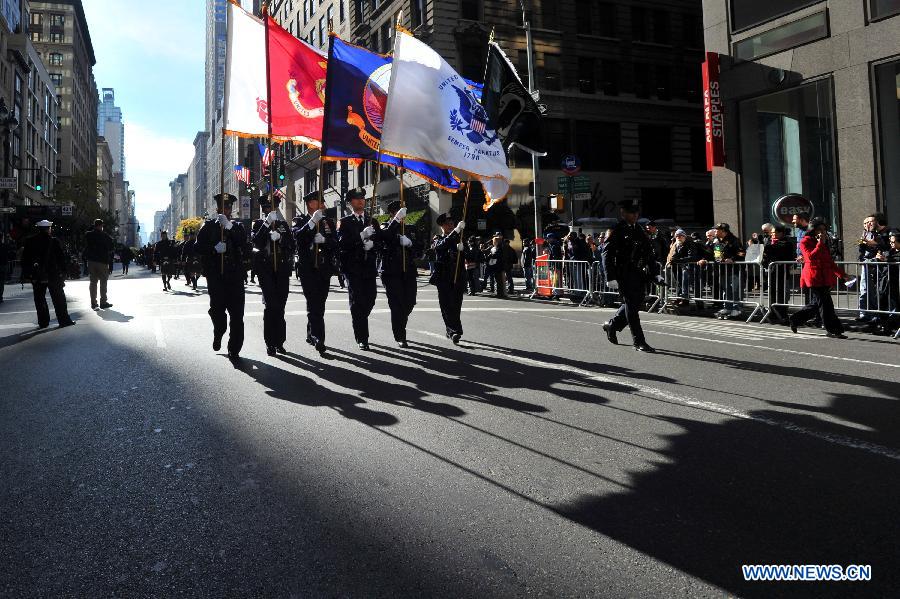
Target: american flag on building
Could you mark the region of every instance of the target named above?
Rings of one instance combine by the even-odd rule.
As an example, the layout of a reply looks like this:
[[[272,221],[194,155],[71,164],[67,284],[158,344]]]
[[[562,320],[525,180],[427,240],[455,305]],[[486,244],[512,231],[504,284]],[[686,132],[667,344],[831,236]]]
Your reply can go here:
[[[250,180],[251,176],[249,169],[243,166],[239,165],[235,165],[234,170],[234,176],[237,181],[241,181],[248,185],[250,184]]]
[[[273,153],[272,149],[268,146],[264,144],[257,144],[261,157],[261,162],[263,167],[266,168],[270,165],[273,157]]]

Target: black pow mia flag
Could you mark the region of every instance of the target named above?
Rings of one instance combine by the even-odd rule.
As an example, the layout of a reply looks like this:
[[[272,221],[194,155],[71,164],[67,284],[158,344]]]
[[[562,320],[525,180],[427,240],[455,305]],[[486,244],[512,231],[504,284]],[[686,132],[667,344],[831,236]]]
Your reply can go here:
[[[541,156],[546,155],[547,150],[543,135],[542,114],[537,103],[525,87],[509,59],[495,42],[490,42],[489,47],[485,82],[482,94],[482,103],[488,114],[489,120],[499,135],[505,147],[517,146],[530,154]]]

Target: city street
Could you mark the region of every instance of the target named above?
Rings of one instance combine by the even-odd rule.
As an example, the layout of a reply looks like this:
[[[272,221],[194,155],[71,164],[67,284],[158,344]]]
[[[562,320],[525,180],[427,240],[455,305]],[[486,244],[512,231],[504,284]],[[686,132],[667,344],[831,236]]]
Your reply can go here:
[[[659,597],[888,596],[900,588],[896,543],[900,535],[900,363],[896,341],[852,334],[846,342],[825,338],[823,331],[692,318],[641,314],[654,356],[633,351],[627,330],[612,347],[601,329],[612,310],[470,296],[463,302],[465,335],[458,348],[445,338],[435,291],[420,277],[419,301],[410,321],[410,349],[399,349],[392,340],[386,299],[381,292],[371,320],[371,351],[360,352],[353,341],[346,292],[333,286],[326,315],[328,358],[323,360],[305,342],[305,301],[295,280],[288,304],[288,354],[268,358],[263,344],[260,288],[247,287],[247,337],[239,365],[212,350],[207,295],[190,291],[180,278],[166,294],[158,279],[137,266],[126,279],[116,273],[109,283],[110,310],[90,311],[86,278],[65,285],[76,327],[38,331],[29,288],[9,287],[0,310],[0,530],[0,596],[416,597],[525,596]],[[741,564],[872,564],[872,582],[743,582]]]

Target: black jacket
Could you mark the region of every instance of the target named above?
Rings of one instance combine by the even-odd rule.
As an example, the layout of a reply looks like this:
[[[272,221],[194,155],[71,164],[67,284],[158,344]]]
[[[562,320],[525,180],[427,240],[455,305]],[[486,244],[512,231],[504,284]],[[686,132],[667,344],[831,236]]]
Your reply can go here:
[[[85,247],[83,251],[83,256],[86,260],[95,262],[108,263],[114,251],[114,243],[111,237],[102,231],[92,230],[85,233]]]
[[[793,239],[787,238],[783,238],[772,242],[765,245],[763,249],[763,265],[766,266],[774,262],[794,262],[796,257],[796,243]]]
[[[293,230],[299,268],[301,276],[317,271],[322,276],[330,276],[334,274],[335,257],[338,245],[335,224],[330,218],[323,218],[319,223],[319,232],[325,239],[325,243],[318,245],[318,257],[314,241],[316,230],[315,226],[309,228],[310,216],[304,215]]]
[[[164,240],[161,240],[154,245],[154,259],[157,263],[161,263],[165,261],[171,261],[177,259],[178,255],[175,242],[169,238]]]
[[[239,280],[243,282],[244,274],[249,266],[250,248],[246,231],[240,222],[234,221],[231,230],[224,230],[215,219],[208,219],[204,223],[197,235],[196,251],[200,256],[203,267],[203,272],[207,279],[223,277],[230,280]],[[216,252],[215,246],[222,240],[226,243],[226,251],[223,255]]]
[[[432,284],[440,286],[452,286],[455,280],[457,286],[466,285],[466,278],[464,272],[464,260],[457,258],[459,252],[457,247],[460,242],[460,235],[453,231],[448,235],[439,237],[432,246],[435,253],[435,269],[429,281]]]
[[[608,280],[619,280],[628,276],[636,275],[644,277],[654,272],[656,265],[656,255],[648,237],[643,228],[637,224],[632,225],[622,220],[613,229],[604,246],[602,254],[604,268]]]
[[[293,260],[295,249],[295,242],[287,223],[281,219],[270,225],[266,222],[261,225],[252,236],[252,243],[256,251],[257,261],[256,268],[266,267],[273,270],[279,269],[291,269],[293,265]],[[281,236],[277,242],[273,242],[270,237],[270,231],[276,230]]]
[[[24,242],[22,258],[22,271],[21,276],[23,280],[28,281],[45,283],[64,280],[66,271],[66,257],[59,240],[44,233],[39,233],[30,237]]]
[[[393,220],[382,224],[378,242],[376,246],[378,253],[378,271],[380,275],[397,276],[405,275],[415,277],[417,273],[414,261],[415,247],[411,246],[404,249],[400,242],[400,237],[402,233],[402,224]],[[404,257],[406,266],[404,271]]]
[[[362,225],[354,214],[343,217],[339,222],[337,233],[339,247],[340,267],[342,273],[349,276],[361,276],[374,279],[377,275],[377,245],[380,238],[380,229],[366,212],[363,217]],[[365,251],[363,242],[360,235],[365,228],[370,225],[375,228],[375,232],[369,239],[375,244],[371,250]]]
[[[706,256],[697,243],[687,238],[680,246],[676,246],[672,255],[670,264],[684,264],[695,263]],[[668,255],[662,259],[666,260]]]

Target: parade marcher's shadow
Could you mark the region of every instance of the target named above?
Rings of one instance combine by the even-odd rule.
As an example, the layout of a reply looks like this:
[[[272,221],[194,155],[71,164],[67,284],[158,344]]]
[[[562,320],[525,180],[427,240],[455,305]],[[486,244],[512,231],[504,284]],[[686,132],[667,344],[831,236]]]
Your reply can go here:
[[[105,309],[95,312],[104,321],[126,323],[132,321],[134,317],[129,315],[126,315],[114,310]]]
[[[798,596],[811,597],[892,596],[900,586],[900,572],[896,567],[896,541],[900,536],[896,499],[900,494],[900,461],[863,448],[851,447],[766,423],[784,419],[783,412],[751,411],[751,419],[737,418],[715,423],[671,417],[667,419],[683,431],[668,437],[662,460],[630,472],[631,488],[619,493],[588,494],[569,501],[546,506],[556,512],[685,573],[726,589],[728,595],[751,597]],[[744,582],[741,569],[742,564],[871,564],[872,582]],[[896,399],[876,398],[859,410],[872,409],[878,414],[892,413],[896,424]],[[883,420],[875,436],[891,434],[897,427]],[[836,401],[848,406],[859,398],[844,397]]]
[[[0,337],[0,349],[14,345],[34,338],[41,335],[54,331],[55,327],[40,329],[35,326],[35,328],[20,333],[16,333],[6,336]]]
[[[366,402],[352,395],[337,393],[319,385],[311,379],[266,363],[242,357],[235,365],[238,370],[255,379],[257,383],[268,389],[266,393],[269,397],[311,407],[330,407],[346,418],[358,421],[363,424],[375,427],[391,426],[400,422],[392,414],[368,409],[361,406]]]
[[[295,354],[291,356],[282,353],[279,358],[295,366],[303,368],[329,383],[354,389],[365,399],[409,407],[427,413],[454,418],[464,416],[465,412],[461,408],[448,404],[424,400],[425,394],[415,387],[405,385],[395,384],[368,376],[363,372],[343,368],[339,369],[332,365],[324,365],[319,360]],[[341,359],[341,363],[353,365],[367,371],[372,371],[367,364],[353,359],[356,355],[349,355]],[[399,381],[404,379],[397,377]]]

